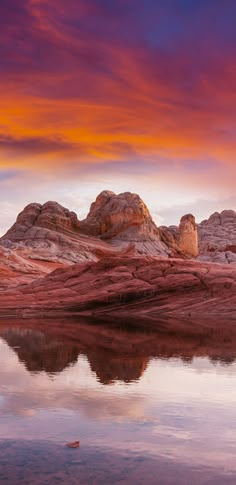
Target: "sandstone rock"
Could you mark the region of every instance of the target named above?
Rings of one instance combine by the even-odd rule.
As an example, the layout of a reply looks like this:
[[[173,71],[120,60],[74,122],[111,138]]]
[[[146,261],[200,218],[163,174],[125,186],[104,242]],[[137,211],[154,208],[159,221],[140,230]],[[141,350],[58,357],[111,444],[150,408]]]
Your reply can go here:
[[[42,205],[34,203],[27,206],[18,216],[16,222],[6,234],[0,239],[0,244],[13,250],[24,249],[29,249],[29,257],[68,264],[86,260],[96,260],[100,257],[99,253],[108,254],[112,252],[131,251],[131,247],[134,254],[160,255],[167,257],[174,254],[172,246],[168,247],[168,238],[165,239],[163,231],[159,231],[152,219],[146,206],[138,195],[127,192],[117,195],[112,192],[105,191],[100,194],[92,205],[86,220],[80,222],[77,218],[76,214],[63,207],[55,202],[48,202]]]
[[[128,256],[132,258],[138,255],[155,257],[159,256],[164,258],[175,257],[181,258],[185,257],[194,258],[198,256],[198,236],[199,238],[199,260],[206,261],[236,263],[236,213],[232,211],[224,211],[220,214],[216,213],[196,227],[194,217],[190,214],[183,216],[178,227],[174,226],[157,228],[146,206],[138,195],[127,192],[117,195],[109,191],[103,191],[91,206],[88,216],[85,220],[79,221],[76,214],[63,207],[55,202],[48,202],[42,205],[37,203],[29,204],[21,213],[12,227],[0,241],[0,273],[2,277],[0,285],[0,290],[21,283],[27,283],[59,267],[90,261],[96,261],[111,256]]]
[[[169,227],[163,226],[159,227],[159,231],[161,232],[161,236],[162,240],[166,243],[171,250],[173,256],[177,257],[181,257],[185,256],[193,258],[197,257],[199,252],[198,247],[198,236],[197,227],[194,216],[190,214],[186,214],[181,218],[180,223],[178,227],[173,225]]]
[[[108,191],[103,191],[97,198],[95,202],[91,206],[90,211],[86,219],[81,222],[81,229],[86,233],[91,235],[100,236],[105,239],[110,239],[116,237],[127,240],[127,231],[131,228],[137,230],[140,238],[154,238],[159,236],[158,230],[152,219],[146,206],[138,195],[128,192],[117,195],[115,193]],[[133,230],[133,235],[136,233]]]
[[[108,314],[144,315],[195,315],[200,316],[220,315],[230,318],[236,318],[236,270],[228,266],[177,259],[169,259],[145,257],[107,257],[97,262],[90,262],[63,269],[58,269],[49,275],[31,284],[19,286],[0,295],[0,308],[4,315],[10,314],[33,315],[56,315],[65,312],[69,314],[80,314],[85,312],[91,314]]]
[[[66,446],[70,448],[79,448],[80,446],[80,441],[75,441],[73,442],[67,443]]]
[[[183,253],[194,257],[198,257],[198,236],[197,227],[194,216],[189,213],[181,218],[179,229],[179,248]]]
[[[220,213],[217,212],[211,215],[208,220],[203,221],[198,225],[199,245],[200,260],[211,261],[222,263],[236,263],[236,256],[235,252],[236,242],[236,212],[232,210],[225,210]]]
[[[78,232],[79,223],[76,214],[63,207],[58,203],[50,201],[42,205],[35,203],[29,204],[18,216],[16,222],[5,235],[3,239],[8,239],[12,241],[21,241],[22,239],[41,238],[46,233],[42,231],[41,234],[37,228],[42,228],[54,231],[60,234],[67,233],[68,229],[70,231]]]
[[[108,244],[96,238],[84,236],[79,229],[79,222],[75,213],[71,212],[56,202],[48,202],[42,205],[34,203],[27,206],[19,215],[15,223],[4,236],[0,239],[0,243],[3,248],[10,250],[17,255],[23,255],[26,261],[31,260],[31,267],[37,262],[46,262],[69,265],[77,262],[91,260],[98,260],[100,251],[103,255],[115,251]]]
[[[109,191],[103,191],[91,206],[89,213],[86,219],[80,222],[80,230],[86,234],[96,236],[117,245],[124,245],[128,243],[132,243],[137,254],[160,255],[167,257],[172,254],[172,248],[170,248],[152,219],[147,207],[138,195],[128,192],[117,195],[113,192]]]

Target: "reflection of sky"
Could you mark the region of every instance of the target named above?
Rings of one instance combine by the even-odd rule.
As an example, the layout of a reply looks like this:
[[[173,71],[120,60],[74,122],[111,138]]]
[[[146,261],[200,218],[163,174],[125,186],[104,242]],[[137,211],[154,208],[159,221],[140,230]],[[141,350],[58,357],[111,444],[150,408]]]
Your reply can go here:
[[[108,447],[114,451],[131,451],[145,453],[145,455],[167,457],[179,462],[194,465],[204,464],[236,471],[235,458],[235,441],[236,435],[235,412],[236,393],[235,378],[236,364],[226,366],[212,364],[205,358],[196,358],[189,365],[177,359],[168,360],[152,359],[140,380],[129,384],[118,382],[106,387],[98,382],[85,356],[79,356],[77,363],[52,377],[43,372],[34,374],[30,374],[19,361],[14,351],[9,348],[5,342],[0,341],[0,417],[0,434],[3,439],[37,439],[41,440],[46,439],[56,443],[65,443],[79,438],[83,444],[97,446],[101,448]]]

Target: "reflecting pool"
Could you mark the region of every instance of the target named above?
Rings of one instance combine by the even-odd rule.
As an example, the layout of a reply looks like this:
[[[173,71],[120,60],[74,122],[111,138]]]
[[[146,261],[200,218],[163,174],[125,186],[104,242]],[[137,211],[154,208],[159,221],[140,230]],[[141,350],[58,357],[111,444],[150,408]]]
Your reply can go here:
[[[145,324],[140,326],[112,323],[65,320],[59,321],[1,320],[0,328],[0,483],[21,484],[119,484],[236,484],[236,340],[210,332],[198,337],[194,336],[168,332],[150,329]],[[80,439],[80,448],[70,449],[64,445]]]

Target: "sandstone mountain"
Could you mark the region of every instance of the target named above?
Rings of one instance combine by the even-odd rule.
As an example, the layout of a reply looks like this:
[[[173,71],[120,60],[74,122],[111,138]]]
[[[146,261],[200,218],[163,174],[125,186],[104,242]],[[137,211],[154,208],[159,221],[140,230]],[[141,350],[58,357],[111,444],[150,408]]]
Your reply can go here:
[[[103,191],[92,205],[86,219],[79,221],[77,215],[55,202],[48,202],[42,205],[37,203],[30,204],[19,214],[15,223],[0,240],[0,244],[2,248],[2,263],[14,271],[29,275],[30,273],[36,277],[38,273],[47,273],[58,267],[91,260],[96,261],[101,257],[105,255],[126,253],[136,255],[140,254],[153,256],[172,257],[197,256],[196,228],[193,216],[185,216],[181,221],[180,228],[173,233],[167,228],[158,228],[152,219],[147,207],[138,195],[128,192],[117,195],[109,191]],[[12,264],[16,259],[20,264]]]
[[[229,267],[228,262],[236,264],[236,212],[224,210],[221,214],[215,213],[208,220],[196,225],[193,215],[189,214],[182,217],[179,226],[163,227],[156,226],[146,206],[139,196],[128,192],[117,195],[109,191],[103,191],[92,204],[87,218],[80,221],[75,213],[54,202],[48,202],[44,204],[29,204],[19,215],[15,223],[0,240],[0,298],[1,310],[4,314],[29,315],[69,313],[74,314],[86,312],[98,314],[107,312],[152,315],[194,315],[221,314],[228,318],[236,318],[236,270],[234,264]]]

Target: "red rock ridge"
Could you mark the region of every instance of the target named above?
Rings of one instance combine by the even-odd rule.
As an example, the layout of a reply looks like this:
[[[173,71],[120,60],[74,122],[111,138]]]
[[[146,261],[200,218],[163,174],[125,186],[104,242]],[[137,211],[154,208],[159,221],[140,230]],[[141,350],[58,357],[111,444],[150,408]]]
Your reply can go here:
[[[65,269],[59,269],[47,276],[31,284],[18,286],[16,289],[0,294],[0,307],[3,314],[42,315],[63,313],[76,314],[86,313],[98,315],[102,313],[136,315],[172,315],[205,316],[216,315],[229,318],[236,318],[236,270],[228,266],[177,259],[163,259],[151,257],[106,257],[96,263],[92,262],[73,266]]]

